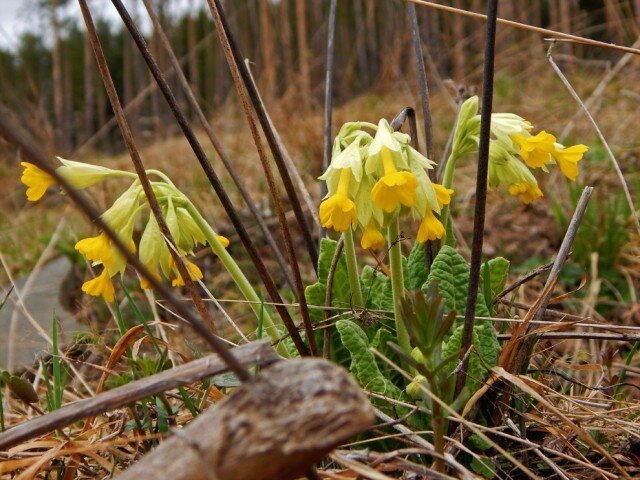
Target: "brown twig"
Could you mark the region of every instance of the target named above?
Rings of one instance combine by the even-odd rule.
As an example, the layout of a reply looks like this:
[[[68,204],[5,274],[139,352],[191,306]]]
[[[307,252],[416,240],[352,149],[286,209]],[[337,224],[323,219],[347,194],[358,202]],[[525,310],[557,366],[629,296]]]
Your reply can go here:
[[[264,106],[260,100],[258,91],[244,62],[244,57],[232,32],[225,12],[220,0],[207,0],[215,22],[219,39],[222,45],[234,78],[234,83],[241,79],[246,89],[246,93],[240,95],[247,95],[259,121],[268,143],[293,210],[295,214],[314,267],[316,268],[318,257],[317,247],[303,211],[284,160],[282,151],[278,142],[273,128],[270,123]],[[291,266],[295,277],[295,266]]]
[[[250,87],[255,87],[241,57],[238,58],[237,46],[233,46],[233,38],[230,34],[229,27],[224,16],[224,12],[218,0],[207,0],[216,25],[216,31],[227,60],[237,92],[240,97],[243,108],[269,187],[270,192],[280,221],[289,263],[293,272],[296,293],[307,338],[312,355],[317,356],[318,352],[312,325],[310,319],[296,253],[291,234],[269,161],[263,148],[262,141],[252,114],[248,96],[253,92],[252,97],[257,97],[257,92]],[[300,218],[297,213],[302,211],[294,192],[290,199],[299,223],[304,232],[307,227],[304,217]],[[259,99],[253,98],[253,104],[259,118],[263,119],[263,130],[267,131],[269,122],[264,111],[260,109]],[[266,136],[273,141],[272,152],[278,151],[280,162],[276,162],[279,166],[283,159],[272,131]],[[315,242],[309,248],[313,262],[317,264],[317,254],[314,255]],[[285,177],[292,183],[283,163],[284,172],[280,171],[284,182]]]
[[[501,18],[497,18],[498,24],[529,31],[545,35],[549,35],[555,38],[572,40],[577,43],[607,49],[615,50],[640,55],[640,50],[638,49],[595,40],[553,30],[548,29]],[[487,20],[487,16],[482,14],[466,10],[439,4],[430,1],[422,0],[404,0],[416,4],[423,7],[428,7],[485,21]]]
[[[105,392],[92,397],[65,405],[61,408],[52,412],[22,423],[0,434],[0,450],[8,449],[24,441],[66,426],[83,419],[126,406],[138,400],[195,382],[201,379],[222,373],[228,370],[226,363],[219,355],[210,355],[193,361]],[[269,345],[266,340],[242,345],[233,349],[233,355],[242,366],[258,365],[264,367],[281,359]]]
[[[120,0],[111,0],[128,29],[154,78],[158,84],[162,93],[207,177],[247,251],[274,304],[298,351],[303,355],[307,355],[307,350],[287,309],[280,305],[282,301],[279,292],[260,255],[254,245],[224,188],[207,157],[201,145],[197,139],[160,69],[148,48],[144,39],[134,23],[128,12]]]
[[[185,93],[190,106],[208,137],[217,154],[231,177],[249,210],[253,216],[282,271],[287,283],[293,288],[294,284],[290,271],[271,232],[252,198],[236,172],[227,154],[202,110],[174,52],[150,0],[142,0],[152,22],[159,39],[167,54],[174,71]]]
[[[105,89],[116,118],[131,159],[152,212],[162,234],[168,244],[168,248],[175,264],[196,307],[203,319],[208,323],[211,328],[215,328],[213,321],[208,310],[203,302],[195,283],[183,260],[177,250],[172,247],[175,243],[165,220],[146,173],[144,166],[127,121],[109,70],[107,62],[89,10],[85,0],[79,0],[80,6],[88,35]]]

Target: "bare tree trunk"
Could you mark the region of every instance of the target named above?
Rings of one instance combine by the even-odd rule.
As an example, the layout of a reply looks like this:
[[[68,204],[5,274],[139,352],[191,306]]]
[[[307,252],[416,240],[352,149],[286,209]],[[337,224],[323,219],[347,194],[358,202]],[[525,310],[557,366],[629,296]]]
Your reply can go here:
[[[276,67],[274,53],[274,38],[273,40],[270,0],[260,0],[260,39],[262,57],[261,88],[264,97],[267,102],[275,97]]]
[[[624,38],[623,21],[619,9],[618,2],[615,0],[605,0],[605,10],[607,21],[607,30],[612,40],[618,43],[624,43]]]
[[[560,14],[561,30],[566,33],[571,33],[571,28],[572,2],[569,0],[564,0],[560,2]],[[572,43],[567,42],[564,46],[566,53],[572,56],[574,52]]]
[[[307,38],[307,27],[306,0],[296,0],[296,18],[297,30],[298,54],[300,81],[300,89],[301,103],[304,109],[309,109],[311,105],[310,65]]]
[[[84,42],[84,126],[84,140],[90,138],[94,131],[94,123],[95,119],[94,115],[95,105],[95,80],[93,58],[93,54],[88,35],[85,35]]]
[[[196,3],[192,0],[190,7],[190,11],[188,15],[187,33],[188,39],[189,61],[189,79],[191,88],[197,99],[201,98],[200,78],[199,67],[199,55],[196,47],[198,42],[197,38],[196,23],[193,14],[195,13]]]
[[[354,0],[353,7],[354,5],[354,27],[353,32],[355,35],[355,40],[358,59],[358,69],[361,80],[361,84],[365,85],[369,85],[369,70],[368,66],[369,62],[367,56],[367,50],[365,40],[364,29],[362,29],[363,24],[363,20],[365,17],[362,4],[362,0]]]
[[[75,130],[75,121],[73,99],[73,81],[70,62],[69,58],[63,56],[63,117],[64,121],[63,126],[63,130],[65,133],[65,138],[66,144],[69,149],[72,147],[75,137],[77,137]]]
[[[453,67],[454,74],[453,76],[456,82],[461,82],[465,77],[464,66],[465,66],[464,35],[464,17],[461,15],[453,15],[448,17],[452,23],[453,57],[454,69]],[[457,8],[464,8],[462,0],[455,0],[454,5]]]
[[[290,17],[289,0],[281,0],[279,14],[280,14],[279,25],[282,49],[282,53],[284,62],[283,68],[283,72],[285,84],[285,92],[293,83],[292,74],[295,55],[293,51],[291,26]]]
[[[640,0],[634,0],[635,19],[637,27],[639,27],[640,29]]]
[[[67,138],[67,133],[65,130],[64,105],[64,92],[63,73],[60,34],[60,27],[57,10],[58,0],[50,0],[50,20],[53,38],[52,58],[53,78],[53,93],[54,113],[56,138],[58,146],[61,150],[66,152],[68,147]]]

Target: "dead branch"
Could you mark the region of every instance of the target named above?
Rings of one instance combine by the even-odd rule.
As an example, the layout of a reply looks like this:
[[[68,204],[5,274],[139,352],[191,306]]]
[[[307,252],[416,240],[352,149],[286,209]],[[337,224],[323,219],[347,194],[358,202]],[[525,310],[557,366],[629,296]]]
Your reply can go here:
[[[161,471],[163,478],[198,480],[224,479],[231,480],[292,479],[304,474],[315,463],[337,446],[373,424],[375,418],[372,407],[358,386],[346,371],[325,360],[313,359],[302,359],[278,363],[264,371],[252,381],[245,384],[222,402],[201,415],[184,429],[174,430],[174,435],[149,454],[118,477],[117,480],[155,480]]]
[[[8,449],[24,441],[66,426],[80,420],[122,407],[140,399],[192,383],[203,378],[222,373],[230,369],[219,355],[210,355],[197,360],[103,393],[91,398],[68,404],[58,410],[22,423],[0,434],[0,450]],[[266,340],[243,345],[232,350],[234,356],[241,365],[269,365],[280,358],[271,348]]]

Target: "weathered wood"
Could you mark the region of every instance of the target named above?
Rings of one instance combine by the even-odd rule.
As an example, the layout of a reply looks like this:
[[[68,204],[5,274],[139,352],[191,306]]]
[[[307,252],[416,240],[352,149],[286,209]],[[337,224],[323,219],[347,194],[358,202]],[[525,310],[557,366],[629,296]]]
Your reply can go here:
[[[118,477],[117,480],[154,480],[160,476],[174,480],[235,480],[292,479],[304,474],[311,466],[334,448],[372,424],[375,418],[372,407],[359,387],[345,370],[325,360],[313,359],[303,359],[277,363],[265,370],[252,381],[245,384],[222,402],[201,415],[184,429],[173,430],[174,435]]]
[[[229,370],[226,364],[218,355],[210,355],[149,377],[138,380],[88,399],[82,400],[68,404],[50,413],[19,424],[0,434],[0,450],[11,448],[21,442],[69,425],[79,420],[119,408],[151,395],[155,395]],[[247,366],[255,364],[265,366],[281,359],[266,341],[242,345],[232,350],[239,363]]]

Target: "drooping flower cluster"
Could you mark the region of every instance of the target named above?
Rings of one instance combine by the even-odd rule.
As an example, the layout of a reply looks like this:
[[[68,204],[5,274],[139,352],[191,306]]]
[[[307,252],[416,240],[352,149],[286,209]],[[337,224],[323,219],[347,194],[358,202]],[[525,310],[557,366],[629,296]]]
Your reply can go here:
[[[76,189],[83,189],[112,177],[126,177],[135,179],[129,187],[101,216],[102,220],[119,236],[120,240],[135,253],[136,247],[133,239],[134,229],[139,215],[149,207],[141,185],[134,173],[61,159],[62,165],[55,171]],[[152,187],[161,207],[177,251],[182,258],[193,280],[203,278],[202,272],[196,265],[186,259],[198,244],[208,243],[206,234],[196,220],[188,207],[193,207],[187,198],[162,174],[153,172],[160,175],[161,181],[152,182]],[[90,296],[102,296],[108,303],[115,299],[115,291],[112,278],[118,274],[123,275],[127,264],[126,259],[103,231],[96,236],[82,239],[74,247],[95,266],[103,266],[100,274],[82,285],[82,290]],[[184,280],[180,275],[170,253],[169,248],[152,213],[150,213],[139,244],[139,259],[159,280],[163,276],[175,286],[184,286]],[[27,198],[31,201],[38,201],[49,187],[56,185],[55,178],[31,163],[23,162],[25,168],[21,180],[27,187]],[[220,235],[217,239],[225,248],[230,242]],[[141,288],[149,288],[149,283],[143,280]]]
[[[519,196],[525,204],[544,196],[531,170],[540,169],[547,171],[548,164],[556,164],[569,180],[575,181],[579,173],[578,164],[589,147],[580,144],[566,147],[558,142],[555,136],[543,130],[535,134],[532,133],[533,125],[518,115],[511,113],[493,113],[491,123],[491,138],[489,150],[489,171],[488,182],[491,187],[505,187],[511,196]],[[478,99],[475,95],[463,103],[458,119],[452,150],[452,158],[459,158],[477,150],[480,122],[480,115],[478,115]]]
[[[394,131],[386,120],[382,119],[377,126],[366,122],[351,122],[344,124],[334,141],[331,162],[327,170],[319,179],[326,181],[328,194],[320,206],[319,214],[323,226],[343,233],[352,227],[361,231],[361,246],[366,249],[378,249],[384,244],[383,229],[399,216],[411,213],[422,219],[417,235],[419,242],[441,238],[444,234],[444,227],[436,215],[444,205],[449,203],[452,191],[431,182],[426,170],[433,168],[434,163],[411,147],[409,135]],[[373,136],[367,130],[375,132]]]

